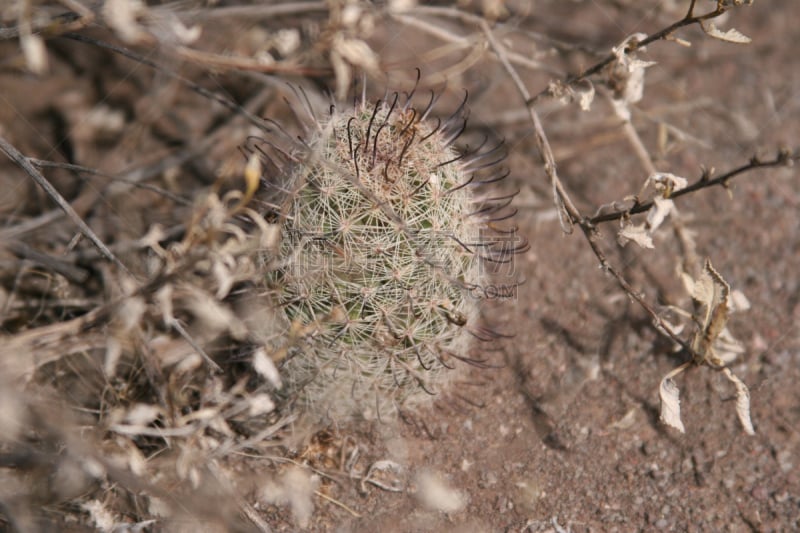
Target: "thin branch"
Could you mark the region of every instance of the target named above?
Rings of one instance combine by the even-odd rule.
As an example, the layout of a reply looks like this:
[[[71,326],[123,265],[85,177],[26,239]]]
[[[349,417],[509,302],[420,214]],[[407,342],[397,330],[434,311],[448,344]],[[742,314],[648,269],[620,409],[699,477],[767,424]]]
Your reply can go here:
[[[82,34],[68,33],[61,36],[61,37],[96,46],[109,50],[128,58],[150,67],[157,71],[166,75],[171,78],[179,81],[195,92],[209,99],[217,102],[229,110],[246,117],[250,122],[259,127],[264,127],[264,120],[232,101],[204,88],[185,77],[129,49],[99,40]]]
[[[251,71],[267,73],[278,73],[312,77],[331,74],[331,69],[307,67],[287,62],[279,62],[266,64],[255,59],[239,56],[219,54],[194,49],[184,46],[179,46],[175,48],[175,54],[182,59],[218,69],[241,71]]]
[[[206,151],[225,134],[238,118],[238,115],[232,115],[217,124],[210,133],[201,139],[191,143],[185,148],[175,153],[169,154],[152,163],[142,165],[122,172],[114,179],[132,184],[143,182],[161,174],[167,169],[180,166],[198,155]],[[29,232],[51,223],[63,216],[63,212],[58,209],[54,209],[36,217],[24,221],[15,226],[0,229],[0,240],[17,238]],[[95,203],[102,190],[97,188],[87,188],[73,203],[77,212],[87,209]],[[242,115],[249,120],[253,112],[262,105],[269,94],[268,90],[264,89],[251,97],[244,105]],[[250,73],[260,79],[269,78],[263,75]],[[31,160],[33,164],[40,160]]]
[[[245,5],[220,7],[187,12],[190,17],[195,20],[235,18],[239,17],[251,19],[265,18],[270,19],[285,16],[294,16],[315,13],[326,13],[329,8],[328,2],[303,1],[305,2],[289,2],[272,5]],[[165,7],[171,11],[171,7]]]
[[[780,150],[772,160],[762,161],[755,157],[751,158],[749,162],[725,173],[713,179],[705,172],[697,181],[685,188],[673,192],[665,198],[674,199],[707,188],[715,186],[727,187],[730,180],[747,172],[757,169],[784,166],[789,166],[800,159],[800,151]],[[653,200],[643,203],[638,203],[627,210],[619,210],[595,216],[587,220],[589,224],[594,225],[605,222],[619,220],[629,216],[646,212],[654,206]]]
[[[50,255],[35,249],[24,242],[13,240],[6,243],[7,249],[19,257],[44,267],[63,276],[74,283],[78,284],[82,284],[87,281],[89,274],[86,270],[64,260]]]
[[[559,178],[553,153],[537,112],[531,104],[526,104],[534,128],[535,138],[538,150],[544,161],[545,171],[550,180],[562,228],[565,233],[571,233],[573,224],[580,222],[583,217],[568,195]],[[504,47],[496,40],[486,21],[482,19],[481,26],[491,46],[515,84],[526,103],[532,102],[530,94],[516,71],[507,58]]]
[[[48,19],[37,16],[30,23],[30,31],[37,34],[43,34],[43,36],[49,38],[60,33],[71,31],[78,31],[86,27],[94,21],[94,14],[88,9],[73,0],[61,0],[65,5],[69,5],[73,11],[56,15]],[[0,28],[0,41],[18,38],[24,28],[24,23],[22,21],[17,25],[4,28]]]
[[[649,175],[655,174],[656,170],[653,161],[641,138],[629,118],[628,118],[623,121],[623,131],[633,150],[639,160]]]
[[[688,342],[682,339],[672,328],[647,301],[641,293],[635,290],[619,271],[616,270],[608,261],[605,255],[596,242],[599,235],[594,225],[584,220],[579,225],[586,239],[604,271],[612,275],[622,289],[644,309],[651,318],[656,329],[661,333],[680,346],[688,354],[694,359],[695,353]]]
[[[363,515],[352,509],[342,502],[331,497],[318,490],[314,490],[314,494],[335,505],[349,512],[352,516],[360,519]]]
[[[640,41],[633,41],[629,43],[626,53],[642,48],[656,41],[668,38],[672,34],[677,30],[683,27],[701,23],[720,16],[726,12],[728,8],[719,4],[713,11],[697,16],[693,15],[695,1],[692,1],[686,16],[680,20],[664,28],[649,35]],[[563,82],[566,86],[570,86],[589,77],[599,73],[616,59],[615,53],[610,53],[601,60],[578,74],[569,76]],[[548,93],[549,89],[544,89],[534,97],[534,100]],[[526,100],[526,103],[530,104],[532,100]]]
[[[569,198],[557,174],[553,154],[539,118],[533,107],[533,102],[529,97],[529,93],[514,68],[505,57],[502,47],[494,38],[487,23],[483,22],[482,25],[491,45],[500,58],[507,72],[514,82],[520,94],[526,103],[535,129],[537,146],[545,162],[545,170],[553,186],[556,203],[560,216],[564,210],[573,224],[577,224],[580,228],[595,255],[599,261],[602,269],[612,275],[623,290],[632,298],[650,315],[657,330],[679,345],[694,358],[694,352],[688,342],[682,339],[646,300],[630,284],[609,262],[597,242],[599,235],[595,225],[581,214]],[[565,221],[562,216],[562,230]]]
[[[79,229],[81,233],[93,243],[103,255],[107,259],[113,263],[125,273],[132,276],[129,270],[111,251],[75,211],[70,204],[36,168],[30,161],[12,145],[2,137],[0,137],[0,148],[8,157],[25,171],[56,203]]]
[[[92,168],[74,164],[58,162],[54,161],[29,158],[29,161],[34,165],[40,168],[57,168],[81,173],[90,174],[116,181],[132,185],[134,187],[154,192],[169,199],[178,204],[191,206],[192,202],[184,197],[177,195],[161,187],[125,177],[117,177]]]
[[[194,339],[177,319],[169,320],[169,326],[177,332],[195,351],[215,373],[222,374],[223,370]]]
[[[440,24],[434,24],[416,16],[404,14],[390,14],[393,18],[407,25],[425,32],[443,41],[451,43],[459,48],[472,48],[476,46],[476,39],[472,36],[467,37],[450,32]],[[535,60],[518,53],[506,51],[506,56],[511,63],[536,71],[543,71],[553,74],[557,73],[556,69],[544,63]],[[448,15],[461,18],[473,25],[480,25],[483,19],[474,15],[467,14],[453,8],[418,7],[413,9],[411,13],[420,12],[424,13],[429,10],[435,10],[449,12],[456,12]]]

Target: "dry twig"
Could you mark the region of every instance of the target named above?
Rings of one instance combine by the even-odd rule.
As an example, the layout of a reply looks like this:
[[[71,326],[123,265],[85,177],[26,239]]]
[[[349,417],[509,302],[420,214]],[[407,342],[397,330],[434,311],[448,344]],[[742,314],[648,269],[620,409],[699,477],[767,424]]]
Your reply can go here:
[[[132,275],[126,266],[120,261],[76,212],[70,204],[35,167],[28,158],[22,154],[4,138],[0,137],[0,149],[32,178],[64,212],[71,221],[77,226],[81,233],[93,243],[106,259],[112,262],[124,273]]]

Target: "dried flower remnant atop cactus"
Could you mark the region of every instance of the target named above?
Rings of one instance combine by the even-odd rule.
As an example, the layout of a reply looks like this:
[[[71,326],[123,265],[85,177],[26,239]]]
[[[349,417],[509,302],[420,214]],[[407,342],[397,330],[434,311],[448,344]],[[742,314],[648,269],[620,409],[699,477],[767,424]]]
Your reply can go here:
[[[492,333],[478,325],[480,296],[488,277],[486,265],[509,263],[515,254],[527,248],[513,228],[497,230],[497,225],[515,214],[507,208],[514,195],[489,197],[481,191],[509,174],[496,167],[504,158],[502,143],[490,149],[459,154],[452,145],[466,127],[466,95],[460,107],[446,120],[429,118],[438,97],[433,92],[424,108],[414,106],[413,91],[407,95],[392,94],[371,104],[362,100],[351,109],[341,110],[332,105],[329,118],[320,122],[314,118],[313,130],[301,149],[288,153],[265,141],[252,147],[263,152],[268,167],[281,167],[291,175],[284,219],[280,267],[269,279],[283,310],[290,337],[301,340],[288,350],[279,351],[284,376],[308,408],[320,416],[387,416],[401,404],[410,405],[429,397],[453,377],[458,360],[466,361],[469,338],[492,338]]]

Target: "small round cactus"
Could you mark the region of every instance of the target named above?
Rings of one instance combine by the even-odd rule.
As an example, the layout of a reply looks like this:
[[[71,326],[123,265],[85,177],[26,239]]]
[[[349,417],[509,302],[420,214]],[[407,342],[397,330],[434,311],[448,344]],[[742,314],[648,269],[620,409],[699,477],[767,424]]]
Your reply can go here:
[[[466,99],[449,120],[429,118],[436,99],[433,93],[426,108],[415,108],[412,94],[400,98],[397,93],[373,103],[362,102],[343,112],[332,106],[327,121],[315,121],[301,150],[294,149],[288,169],[291,194],[286,202],[279,268],[268,278],[291,331],[301,339],[283,361],[283,375],[306,406],[314,412],[334,418],[391,414],[401,404],[419,403],[452,378],[457,361],[466,360],[467,340],[478,331],[478,305],[486,270],[483,261],[506,261],[518,247],[499,246],[492,225],[509,214],[499,214],[511,198],[478,198],[480,187],[508,175],[500,173],[479,179],[476,175],[503,159],[502,147],[458,155],[452,144],[466,126]]]

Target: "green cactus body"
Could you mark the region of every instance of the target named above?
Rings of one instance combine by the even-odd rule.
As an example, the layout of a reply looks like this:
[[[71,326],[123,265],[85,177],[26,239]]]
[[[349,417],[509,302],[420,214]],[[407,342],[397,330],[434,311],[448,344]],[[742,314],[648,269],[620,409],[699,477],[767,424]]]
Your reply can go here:
[[[334,111],[307,141],[303,162],[292,165],[291,180],[296,189],[283,227],[282,267],[270,278],[288,323],[305,331],[303,340],[285,361],[281,370],[309,410],[332,417],[390,415],[399,406],[417,403],[452,378],[458,355],[468,349],[466,328],[478,318],[478,301],[472,289],[482,283],[481,252],[488,217],[475,216],[476,205],[466,164],[450,144],[457,135],[440,122],[429,120],[413,106],[398,107],[396,93],[393,102],[385,99],[371,106],[362,102],[349,112]]]

